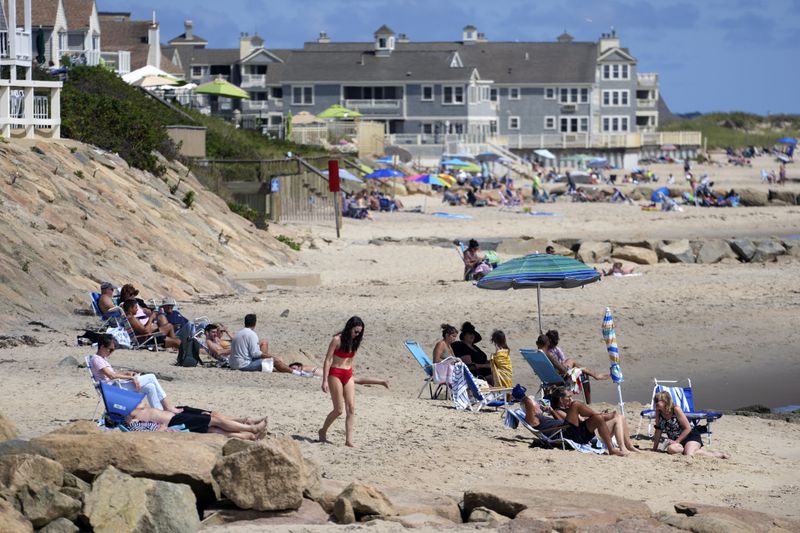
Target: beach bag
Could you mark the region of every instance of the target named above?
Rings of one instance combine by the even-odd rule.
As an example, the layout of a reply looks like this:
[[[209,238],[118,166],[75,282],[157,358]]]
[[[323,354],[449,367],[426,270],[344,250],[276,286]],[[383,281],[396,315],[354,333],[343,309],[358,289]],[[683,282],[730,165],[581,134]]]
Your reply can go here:
[[[112,335],[116,341],[119,347],[127,349],[131,349],[131,341],[130,337],[128,333],[124,327],[109,327],[106,331],[106,333]]]
[[[440,384],[445,383],[452,386],[453,380],[453,365],[449,362],[441,362],[435,364],[433,370],[433,378],[435,383]]]
[[[183,339],[178,352],[176,364],[182,367],[195,367],[202,364],[199,353],[200,351],[200,345],[196,338]]]

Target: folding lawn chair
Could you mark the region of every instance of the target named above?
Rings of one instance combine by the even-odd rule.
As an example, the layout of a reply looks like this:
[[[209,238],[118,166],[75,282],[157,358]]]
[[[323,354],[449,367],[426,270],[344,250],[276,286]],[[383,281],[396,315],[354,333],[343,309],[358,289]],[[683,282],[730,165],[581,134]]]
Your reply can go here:
[[[102,312],[99,306],[99,300],[101,296],[99,293],[93,292],[90,295],[92,308],[95,314],[102,322],[96,331],[104,331],[110,327],[119,327],[119,318],[124,314],[119,306],[112,307],[106,314]]]
[[[524,410],[507,408],[505,412],[504,423],[507,427],[514,429],[518,426],[522,426],[533,435],[535,442],[547,448],[553,448],[559,446],[565,451],[567,444],[573,449],[582,453],[590,453],[601,454],[608,453],[605,445],[596,437],[588,444],[582,445],[564,437],[563,434],[565,427],[557,427],[550,431],[545,432],[538,430],[526,422]]]
[[[541,382],[540,386],[536,394],[542,393],[543,397],[546,390],[552,387],[568,386],[566,382],[561,375],[559,375],[552,363],[545,353],[540,350],[521,348],[520,352],[523,358],[529,365]],[[590,390],[590,386],[588,376],[582,375],[581,380],[584,393],[584,400],[586,400],[586,391]]]
[[[163,340],[166,334],[159,332],[153,333],[138,338],[127,316],[123,314],[118,320],[119,320],[120,327],[124,328],[130,341],[129,348],[134,350],[139,349],[145,349],[157,352],[159,351],[159,341],[161,341],[163,347]]]
[[[95,379],[91,369],[91,361],[92,355],[90,355],[85,357],[85,363],[94,389],[98,397],[98,401],[96,405],[92,420],[97,421],[100,419],[97,416],[98,409],[103,401],[103,399],[100,388],[101,382]],[[114,380],[108,383],[112,384],[111,385],[119,387],[120,385],[120,380]]]
[[[495,409],[503,407],[512,402],[506,400],[506,394],[512,390],[511,388],[486,388],[482,390],[479,388],[472,374],[464,362],[459,361],[454,365],[453,378],[453,402],[458,410],[468,409],[474,412],[478,412],[484,407],[494,407]],[[493,398],[499,395],[500,400]]]
[[[105,426],[111,428],[120,426],[125,427],[125,419],[144,399],[146,395],[144,394],[112,386],[105,383],[100,383],[100,392],[105,408],[105,414],[103,418],[105,422]]]
[[[697,411],[694,404],[691,380],[687,378],[688,386],[684,387],[673,385],[680,382],[677,380],[659,380],[654,377],[654,387],[651,396],[651,409],[643,410],[640,414],[640,420],[637,430],[637,435],[644,419],[648,418],[648,436],[653,436],[653,422],[656,416],[654,398],[655,394],[664,391],[669,392],[672,398],[673,404],[679,406],[686,416],[693,428],[698,428],[701,434],[706,432],[709,445],[712,440],[712,422],[722,417],[722,413],[707,411]],[[705,427],[699,426],[700,421],[706,420]],[[673,384],[671,387],[664,384]]]
[[[404,341],[406,347],[423,369],[426,375],[425,379],[417,397],[420,397],[426,385],[428,385],[431,399],[437,399],[442,389],[445,389],[445,399],[447,399],[449,388],[448,382],[436,381],[434,373],[434,366],[431,360],[422,348],[414,341]],[[438,384],[434,392],[433,384]]]

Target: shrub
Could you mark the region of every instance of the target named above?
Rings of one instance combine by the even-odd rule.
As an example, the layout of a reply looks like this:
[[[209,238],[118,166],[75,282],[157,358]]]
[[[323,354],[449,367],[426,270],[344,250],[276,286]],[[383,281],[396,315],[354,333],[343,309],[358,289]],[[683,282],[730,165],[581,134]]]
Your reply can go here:
[[[83,174],[82,170],[76,170],[75,172],[74,170],[74,175],[79,178],[82,179],[84,178],[84,172]]]
[[[255,222],[259,216],[259,212],[252,208],[233,202],[227,202],[228,207],[235,213],[252,222]]]
[[[275,238],[279,241],[285,244],[295,251],[299,251],[301,247],[300,248],[300,244],[296,243],[294,240],[287,236],[283,235],[279,235]]]
[[[188,191],[187,191],[182,200],[186,208],[192,208],[193,205],[195,200],[195,192],[191,190],[190,190]]]

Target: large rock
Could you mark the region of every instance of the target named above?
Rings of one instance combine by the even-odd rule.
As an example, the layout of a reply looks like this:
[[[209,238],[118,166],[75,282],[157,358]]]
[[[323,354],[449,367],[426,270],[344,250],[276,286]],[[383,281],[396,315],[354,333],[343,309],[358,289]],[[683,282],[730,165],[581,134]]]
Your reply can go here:
[[[289,437],[264,440],[237,453],[222,457],[213,468],[213,476],[223,493],[241,509],[253,509],[262,511],[289,510],[297,509],[301,505],[304,491],[309,484],[307,467],[296,442]]]
[[[577,259],[585,263],[599,263],[604,261],[610,257],[612,249],[611,243],[604,241],[599,242],[595,241],[585,241],[581,243],[577,253]]]
[[[614,249],[622,247],[631,247],[644,248],[655,251],[663,244],[663,240],[649,239],[643,240],[636,240],[614,241],[611,242],[612,246]]]
[[[379,490],[374,487],[358,482],[353,482],[340,494],[334,506],[334,515],[339,523],[343,524],[352,523],[366,517],[376,517],[397,516],[397,511],[389,499]]]
[[[70,473],[65,471],[64,478],[64,482],[61,488],[61,492],[82,502],[85,500],[85,496],[91,491],[91,485]]]
[[[613,495],[588,493],[575,491],[541,490],[513,487],[483,487],[465,492],[463,506],[464,515],[470,516],[475,509],[482,507],[516,520],[509,523],[529,521],[537,526],[544,521],[550,528],[560,531],[572,531],[583,528],[591,528],[614,524],[621,520],[635,518],[651,518],[651,512],[646,504]]]
[[[772,516],[761,512],[702,504],[688,503],[679,503],[674,506],[678,514],[660,513],[656,516],[660,521],[671,526],[699,533],[726,533],[730,531],[761,533],[779,533],[791,531],[800,531],[800,521]]]
[[[33,439],[33,443],[49,449],[66,470],[85,480],[90,480],[111,464],[121,471],[135,476],[187,484],[192,488],[198,500],[204,504],[214,500],[219,496],[218,489],[211,472],[219,457],[226,439],[222,435],[189,433],[131,432],[101,431],[95,426],[76,423],[67,426],[61,430]]]
[[[769,196],[767,192],[746,188],[744,189],[737,189],[737,192],[740,198],[740,205],[748,207],[759,207],[768,205],[769,201]]]
[[[755,254],[756,248],[752,240],[746,239],[733,239],[728,241],[728,243],[732,249],[737,255],[741,261],[750,262]]]
[[[32,455],[40,455],[54,460],[54,455],[47,449],[41,446],[22,439],[13,439],[0,442],[0,456],[9,455],[25,454]]]
[[[333,514],[333,509],[338,497],[349,484],[343,481],[327,479],[322,478],[319,487],[319,489],[316,494],[309,498],[316,502],[329,514]]]
[[[658,256],[656,252],[651,249],[631,246],[625,246],[618,248],[614,248],[612,255],[614,258],[621,259],[644,265],[652,265],[658,263]]]
[[[40,533],[78,533],[80,529],[72,522],[65,518],[58,518],[37,532]]]
[[[254,531],[270,531],[279,526],[308,526],[328,524],[330,520],[329,514],[317,503],[310,500],[304,499],[299,509],[290,511],[265,511],[243,510],[235,508],[219,509],[202,521],[203,531],[208,532],[216,531],[225,532],[235,531],[237,525],[241,525],[244,529],[250,529]]]
[[[784,248],[785,246],[787,254],[796,257],[800,256],[800,239],[787,239],[783,241]],[[0,448],[2,447],[2,443],[0,443]]]
[[[161,532],[182,533],[194,533],[201,527],[196,508],[196,502],[193,492],[187,485],[171,483],[142,478],[135,478],[121,472],[111,465],[94,481],[91,493],[86,498],[84,513],[95,533],[152,533]]]
[[[461,522],[461,512],[457,501],[449,496],[417,489],[394,487],[384,487],[382,491],[399,515],[415,515],[438,516],[456,523]]]
[[[702,242],[696,258],[697,263],[708,264],[716,263],[726,258],[736,258],[737,256],[733,251],[726,241],[719,239],[713,239]]]
[[[657,253],[659,257],[662,257],[671,263],[695,263],[695,255],[691,246],[688,240],[684,239],[683,240],[673,241],[668,244],[663,244],[658,248]]]
[[[24,487],[37,487],[50,486],[61,487],[63,483],[64,469],[62,465],[55,461],[42,456],[34,455],[8,455],[0,457],[0,485],[17,492]]]
[[[28,486],[19,490],[17,497],[22,508],[23,515],[38,529],[59,518],[76,519],[82,507],[82,502],[62,493],[54,486],[47,485],[37,487]]]
[[[469,516],[467,521],[471,523],[496,523],[505,522],[511,519],[506,516],[484,507],[478,507],[473,509]]]
[[[0,530],[4,533],[33,533],[33,527],[30,521],[26,519],[23,515],[8,502],[0,498]]]
[[[14,439],[18,436],[18,431],[14,422],[7,418],[0,412],[0,441],[4,441]]]
[[[786,250],[780,241],[773,240],[762,240],[754,242],[755,252],[751,260],[753,262],[765,262],[773,260],[778,256],[786,254]]]
[[[785,190],[769,190],[768,195],[769,201],[773,202],[776,200],[783,202],[788,205],[796,205],[798,196],[794,192]]]

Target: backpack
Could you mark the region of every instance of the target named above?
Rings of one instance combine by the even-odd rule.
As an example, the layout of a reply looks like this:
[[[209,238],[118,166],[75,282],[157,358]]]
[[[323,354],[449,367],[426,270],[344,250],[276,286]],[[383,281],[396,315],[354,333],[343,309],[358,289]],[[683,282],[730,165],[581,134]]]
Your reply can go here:
[[[200,353],[200,345],[197,339],[189,337],[190,338],[182,340],[178,353],[176,362],[177,366],[186,367],[194,367],[202,364],[199,353]]]

